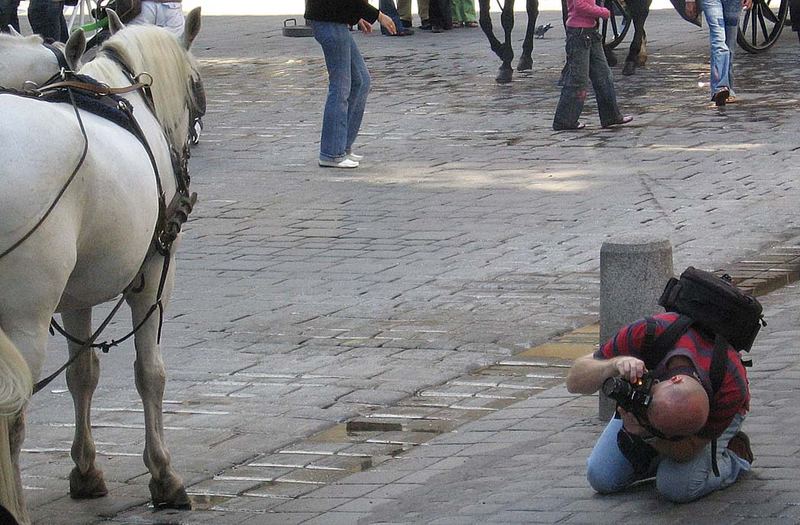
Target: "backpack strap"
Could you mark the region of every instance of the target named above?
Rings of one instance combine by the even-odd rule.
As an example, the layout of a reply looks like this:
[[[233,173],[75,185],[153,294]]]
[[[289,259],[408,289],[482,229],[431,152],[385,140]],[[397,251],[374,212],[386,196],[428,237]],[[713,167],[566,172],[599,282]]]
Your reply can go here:
[[[718,334],[715,337],[711,364],[709,373],[712,390],[712,395],[715,395],[721,388],[727,368],[727,356],[729,344],[727,340],[722,336]],[[717,461],[717,440],[715,439],[711,442],[712,466],[712,470],[716,477],[720,477]],[[713,410],[713,399],[711,399],[709,408]]]
[[[681,314],[675,321],[670,324],[662,334],[655,338],[656,321],[651,317],[646,318],[645,337],[641,353],[646,366],[650,370],[654,370],[667,354],[674,346],[677,341],[689,328],[693,324],[694,320],[686,315]]]

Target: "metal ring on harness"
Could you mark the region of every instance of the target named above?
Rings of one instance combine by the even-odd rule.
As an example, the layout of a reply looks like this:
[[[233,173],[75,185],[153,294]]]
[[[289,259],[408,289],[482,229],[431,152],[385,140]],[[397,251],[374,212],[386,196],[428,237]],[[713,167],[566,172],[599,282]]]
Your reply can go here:
[[[144,87],[151,87],[153,84],[153,78],[151,74],[147,72],[141,72],[133,78],[136,83],[140,84]],[[141,80],[145,75],[149,80],[145,82]]]

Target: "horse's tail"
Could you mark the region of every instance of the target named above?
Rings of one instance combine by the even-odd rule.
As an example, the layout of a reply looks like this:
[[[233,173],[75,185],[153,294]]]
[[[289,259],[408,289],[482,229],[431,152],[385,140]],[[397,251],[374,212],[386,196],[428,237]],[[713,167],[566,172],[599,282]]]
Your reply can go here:
[[[29,367],[19,351],[0,327],[0,504],[12,514],[21,523],[27,523],[27,516],[24,506],[24,501],[18,477],[18,471],[12,461],[10,439],[10,431],[13,420],[23,408],[32,394],[33,379]]]
[[[17,348],[0,326],[0,416],[7,417],[13,416],[20,412],[32,394],[33,380],[29,367]]]

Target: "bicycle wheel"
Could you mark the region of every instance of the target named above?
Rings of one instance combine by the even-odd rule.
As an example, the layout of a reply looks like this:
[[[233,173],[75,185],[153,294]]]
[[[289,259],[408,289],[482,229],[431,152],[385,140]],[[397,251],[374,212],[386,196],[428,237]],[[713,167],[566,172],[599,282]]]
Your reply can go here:
[[[608,20],[603,20],[601,28],[605,46],[612,49],[616,47],[623,41],[629,30],[631,25],[631,20],[629,15],[625,6],[624,0],[604,0],[603,5],[611,11],[611,15]]]
[[[743,11],[740,17],[737,39],[739,46],[749,53],[761,53],[772,47],[780,35],[788,12],[788,0],[754,0],[752,8],[748,11]]]

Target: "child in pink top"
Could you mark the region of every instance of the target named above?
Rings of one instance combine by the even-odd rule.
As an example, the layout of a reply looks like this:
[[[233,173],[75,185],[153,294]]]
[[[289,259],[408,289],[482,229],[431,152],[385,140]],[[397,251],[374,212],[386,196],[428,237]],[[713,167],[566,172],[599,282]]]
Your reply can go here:
[[[629,123],[633,117],[621,115],[617,104],[612,73],[605,57],[601,35],[597,32],[598,18],[607,19],[610,15],[609,10],[595,4],[593,0],[567,0],[568,14],[566,24],[566,51],[567,59],[561,96],[556,111],[552,128],[557,131],[582,129],[586,126],[578,120],[583,108],[587,94],[587,88],[590,80],[594,90],[602,128],[608,128]]]

